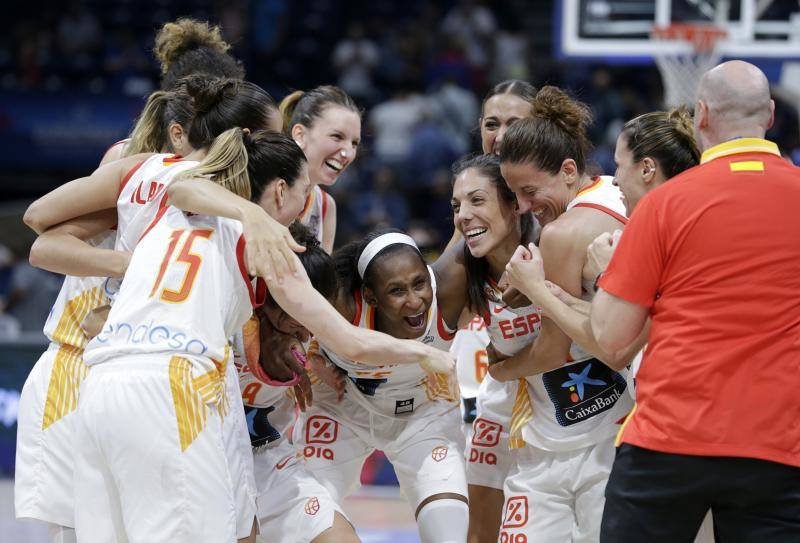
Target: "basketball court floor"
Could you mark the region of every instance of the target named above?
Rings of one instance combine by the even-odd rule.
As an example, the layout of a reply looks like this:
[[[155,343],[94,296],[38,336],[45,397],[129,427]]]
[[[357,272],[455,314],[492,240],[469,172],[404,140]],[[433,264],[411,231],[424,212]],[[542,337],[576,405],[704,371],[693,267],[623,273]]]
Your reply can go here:
[[[346,500],[344,506],[346,512],[357,527],[357,531],[363,543],[419,543],[411,508],[400,498],[398,487],[365,486],[355,495]],[[13,479],[0,479],[0,541],[7,543],[50,543],[47,530],[42,523],[31,521],[19,521],[14,518],[13,495]],[[262,539],[262,543],[269,543],[269,539]]]

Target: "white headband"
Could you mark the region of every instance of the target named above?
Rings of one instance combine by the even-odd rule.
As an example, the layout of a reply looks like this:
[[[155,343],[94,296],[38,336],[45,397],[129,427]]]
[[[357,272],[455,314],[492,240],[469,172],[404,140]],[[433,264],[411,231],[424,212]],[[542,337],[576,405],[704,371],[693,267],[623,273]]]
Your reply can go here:
[[[363,279],[365,271],[373,258],[381,251],[388,246],[396,244],[403,244],[413,246],[418,252],[419,250],[413,239],[408,235],[394,232],[381,235],[369,242],[358,259],[358,270],[359,276]]]

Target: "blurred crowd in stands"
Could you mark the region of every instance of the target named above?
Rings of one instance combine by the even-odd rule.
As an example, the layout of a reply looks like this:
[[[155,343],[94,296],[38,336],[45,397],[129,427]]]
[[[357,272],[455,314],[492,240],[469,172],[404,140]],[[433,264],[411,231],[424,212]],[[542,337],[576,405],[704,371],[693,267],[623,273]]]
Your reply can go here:
[[[338,83],[363,107],[363,145],[356,161],[332,189],[338,208],[337,246],[378,226],[390,225],[409,230],[423,246],[433,249],[443,246],[452,234],[449,166],[461,154],[478,151],[477,131],[482,97],[495,82],[511,78],[564,86],[593,107],[596,121],[591,134],[596,149],[593,158],[597,171],[613,174],[613,147],[621,124],[634,116],[660,108],[662,93],[660,76],[654,66],[602,66],[560,62],[553,58],[553,2],[546,0],[510,0],[483,2],[472,0],[346,0],[96,0],[42,1],[33,6],[10,0],[21,9],[7,9],[17,19],[0,38],[0,91],[58,93],[66,90],[96,94],[116,93],[143,98],[157,86],[159,73],[151,52],[154,32],[163,22],[186,15],[220,24],[235,56],[243,61],[249,79],[267,88],[277,100],[293,89],[307,89],[322,83]],[[40,328],[60,283],[56,276],[28,267],[23,254],[16,257],[0,246],[0,308],[0,337]],[[800,156],[797,115],[793,109],[780,103],[776,126],[769,136],[797,161]]]

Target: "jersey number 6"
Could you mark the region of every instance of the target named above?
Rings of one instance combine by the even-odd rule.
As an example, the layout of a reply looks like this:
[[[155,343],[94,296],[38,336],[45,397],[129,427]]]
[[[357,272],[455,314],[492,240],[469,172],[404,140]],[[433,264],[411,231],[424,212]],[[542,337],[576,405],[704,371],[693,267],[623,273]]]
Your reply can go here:
[[[202,258],[198,255],[190,252],[194,241],[199,238],[209,239],[214,231],[209,229],[196,229],[189,232],[177,256],[174,260],[187,265],[183,280],[178,290],[163,288],[160,295],[161,300],[172,303],[180,303],[186,300],[191,292]],[[176,229],[170,236],[170,241],[151,292],[150,297],[157,293],[167,268],[178,244],[186,232],[184,229]]]

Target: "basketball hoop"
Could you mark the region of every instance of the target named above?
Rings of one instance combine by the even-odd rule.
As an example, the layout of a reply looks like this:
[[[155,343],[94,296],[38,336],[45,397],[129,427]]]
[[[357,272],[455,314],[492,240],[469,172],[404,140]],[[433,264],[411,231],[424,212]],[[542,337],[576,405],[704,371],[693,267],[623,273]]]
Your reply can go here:
[[[703,74],[718,64],[722,56],[718,47],[720,40],[728,35],[722,28],[705,24],[679,23],[661,27],[654,27],[651,33],[651,39],[666,45],[654,55],[664,86],[664,99],[666,107],[676,107],[685,103],[691,110],[695,102],[697,86]]]

